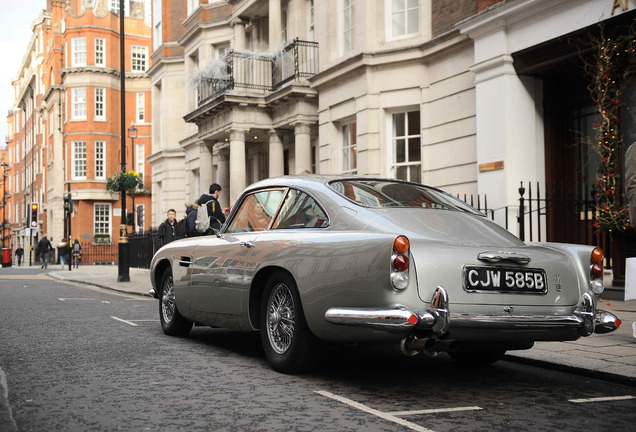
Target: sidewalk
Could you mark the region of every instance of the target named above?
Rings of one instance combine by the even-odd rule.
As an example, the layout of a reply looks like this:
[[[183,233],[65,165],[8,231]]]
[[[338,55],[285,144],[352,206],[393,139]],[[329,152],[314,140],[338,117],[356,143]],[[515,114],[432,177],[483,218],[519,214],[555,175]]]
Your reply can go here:
[[[636,386],[636,339],[633,335],[632,325],[636,320],[636,300],[625,301],[605,300],[602,295],[597,307],[615,313],[622,320],[622,326],[614,332],[601,335],[597,334],[571,342],[538,342],[533,349],[522,351],[510,351],[506,359],[578,373]],[[130,282],[118,282],[118,266],[82,266],[78,269],[51,265],[49,275],[58,279],[71,281],[132,294],[148,296],[151,288],[148,269],[129,268]]]

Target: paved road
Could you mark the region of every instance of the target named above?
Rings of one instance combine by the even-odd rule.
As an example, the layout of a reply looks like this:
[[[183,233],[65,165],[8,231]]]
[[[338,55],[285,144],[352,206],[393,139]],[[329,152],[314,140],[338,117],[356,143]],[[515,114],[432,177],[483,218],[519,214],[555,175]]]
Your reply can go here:
[[[383,355],[355,346],[330,352],[321,369],[310,375],[287,376],[272,371],[266,363],[257,335],[195,326],[190,338],[182,339],[163,336],[157,317],[157,301],[149,298],[61,282],[36,275],[26,278],[3,279],[0,284],[0,347],[0,431],[112,431],[116,430],[191,431],[223,430],[228,431],[359,431],[598,430],[629,430],[633,422],[636,388],[505,361],[488,368],[464,368],[444,356],[433,359]]]

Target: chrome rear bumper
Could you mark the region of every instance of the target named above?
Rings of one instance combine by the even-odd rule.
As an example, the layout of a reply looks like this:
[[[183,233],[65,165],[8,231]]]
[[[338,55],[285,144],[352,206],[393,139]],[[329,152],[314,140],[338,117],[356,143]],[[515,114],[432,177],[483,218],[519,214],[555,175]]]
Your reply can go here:
[[[448,332],[449,328],[538,330],[571,328],[577,329],[582,336],[588,336],[594,333],[606,333],[616,330],[620,325],[620,319],[609,311],[595,310],[592,296],[588,293],[583,294],[577,308],[572,315],[516,315],[512,314],[488,315],[472,315],[451,313],[447,292],[443,287],[437,287],[431,301],[431,306],[423,313],[416,313],[402,306],[382,308],[329,308],[325,314],[327,321],[336,324],[368,327],[394,333],[405,333],[412,329],[432,330],[435,335],[442,335]]]

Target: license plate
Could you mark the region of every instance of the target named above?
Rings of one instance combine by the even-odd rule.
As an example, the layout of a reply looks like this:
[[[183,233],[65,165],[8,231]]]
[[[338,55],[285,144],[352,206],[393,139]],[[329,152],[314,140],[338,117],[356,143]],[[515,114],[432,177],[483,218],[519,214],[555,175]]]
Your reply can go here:
[[[463,273],[464,290],[471,292],[497,292],[543,294],[547,293],[547,281],[545,273],[542,269],[496,268],[498,267],[476,266],[464,266]]]

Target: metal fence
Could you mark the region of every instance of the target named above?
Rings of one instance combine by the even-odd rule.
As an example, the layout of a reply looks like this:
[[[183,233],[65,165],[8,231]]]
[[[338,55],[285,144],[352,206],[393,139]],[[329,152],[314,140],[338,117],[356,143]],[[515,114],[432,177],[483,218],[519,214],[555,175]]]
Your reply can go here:
[[[262,54],[230,50],[221,58],[217,60],[207,68],[209,76],[200,78],[197,85],[199,106],[224,94],[236,88],[241,88],[264,92],[270,92],[295,79],[311,77],[318,72],[318,43],[296,39],[276,54]]]

